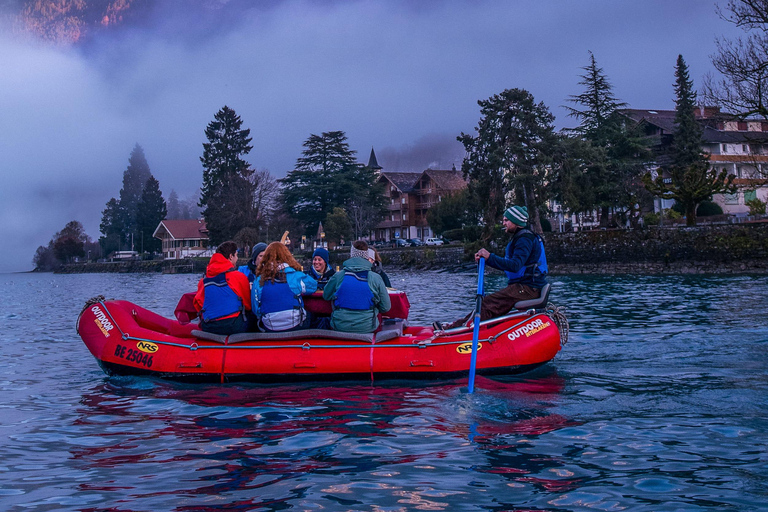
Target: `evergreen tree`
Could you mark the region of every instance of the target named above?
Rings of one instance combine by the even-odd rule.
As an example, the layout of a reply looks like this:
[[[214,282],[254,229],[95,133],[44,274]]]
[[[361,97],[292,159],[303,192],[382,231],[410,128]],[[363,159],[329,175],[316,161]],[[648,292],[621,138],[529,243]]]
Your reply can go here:
[[[320,220],[324,218],[337,207],[343,207],[348,213],[354,212],[356,229],[360,235],[378,220],[383,202],[382,187],[376,183],[377,176],[376,171],[356,162],[355,151],[350,150],[345,133],[341,131],[332,131],[317,135],[313,134],[304,142],[302,155],[297,161],[296,167],[284,179],[278,180],[283,186],[282,199],[285,206],[304,227],[308,234],[316,229]]]
[[[580,171],[568,173],[559,180],[561,196],[564,206],[575,213],[601,208],[600,224],[604,227],[608,225],[610,208],[627,210],[638,201],[638,182],[635,178],[639,176],[650,153],[647,140],[639,133],[637,125],[631,125],[619,111],[626,103],[619,101],[613,94],[612,86],[601,68],[597,66],[594,55],[590,52],[590,63],[585,68],[579,84],[585,87],[584,92],[569,99],[577,107],[567,107],[570,116],[577,118],[580,122],[579,126],[572,130],[588,144],[579,148],[571,147],[579,155]]]
[[[330,242],[337,244],[343,239],[349,240],[352,234],[352,225],[349,217],[346,211],[340,207],[336,207],[325,217],[324,224],[324,230],[326,234],[326,239]]]
[[[214,119],[206,128],[205,133],[208,142],[203,144],[203,155],[200,159],[203,165],[203,182],[199,204],[203,209],[211,243],[215,245],[233,238],[243,227],[253,227],[257,221],[254,205],[254,196],[253,171],[248,163],[242,157],[250,152],[252,148],[249,129],[242,129],[242,120],[231,108],[225,106],[215,114]]]
[[[131,153],[129,159],[129,164],[123,175],[123,186],[120,192],[119,201],[119,205],[123,235],[126,242],[130,242],[133,234],[134,242],[138,235],[137,223],[138,205],[146,183],[152,175],[142,147],[137,143]]]
[[[441,235],[445,232],[451,230],[460,229],[467,225],[472,225],[477,223],[476,216],[473,216],[469,201],[469,195],[467,189],[465,189],[445,197],[438,203],[430,208],[427,212],[426,216],[428,224],[436,234]]]
[[[150,176],[146,183],[139,202],[137,206],[137,230],[139,234],[139,249],[143,252],[160,252],[162,249],[162,241],[152,236],[159,223],[166,218],[167,208],[161,192],[159,188],[159,183],[154,177]]]
[[[541,233],[539,211],[546,199],[545,185],[552,162],[552,156],[558,140],[553,128],[554,117],[543,103],[535,103],[533,96],[524,89],[509,89],[486,100],[479,101],[482,117],[476,129],[477,137],[462,133],[457,139],[464,144],[467,154],[462,165],[463,174],[470,179],[469,190],[473,200],[485,205],[483,213],[484,229],[483,238],[488,241],[493,233],[493,227],[499,220],[507,202],[507,195],[513,193],[518,203],[527,206],[532,228]]]
[[[736,189],[733,183],[733,176],[728,176],[726,169],[719,173],[714,169],[710,169],[707,156],[701,149],[702,130],[695,117],[696,95],[684,58],[680,54],[677,60],[675,74],[676,111],[675,120],[676,126],[669,154],[672,163],[666,167],[671,179],[671,183],[665,183],[661,172],[654,181],[650,174],[646,174],[643,181],[650,192],[665,199],[674,199],[682,205],[686,213],[687,226],[696,225],[696,211],[699,204],[717,193],[733,193]]]
[[[168,196],[167,205],[167,219],[182,219],[181,207],[178,196],[175,190],[173,188]]]
[[[102,213],[102,220],[100,224],[100,231],[102,235],[99,240],[104,254],[109,254],[115,251],[119,251],[124,243],[123,226],[121,222],[121,216],[119,203],[117,199],[111,198],[107,203],[105,208]]]

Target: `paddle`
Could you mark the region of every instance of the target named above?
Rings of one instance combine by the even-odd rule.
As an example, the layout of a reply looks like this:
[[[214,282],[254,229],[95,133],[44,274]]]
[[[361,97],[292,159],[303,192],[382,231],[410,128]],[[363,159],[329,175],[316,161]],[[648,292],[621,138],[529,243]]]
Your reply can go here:
[[[483,284],[484,276],[485,258],[480,258],[478,264],[478,281],[475,312],[473,336],[470,369],[468,387],[468,392],[469,394],[473,393],[475,376],[478,345],[480,322],[480,318],[483,293]]]

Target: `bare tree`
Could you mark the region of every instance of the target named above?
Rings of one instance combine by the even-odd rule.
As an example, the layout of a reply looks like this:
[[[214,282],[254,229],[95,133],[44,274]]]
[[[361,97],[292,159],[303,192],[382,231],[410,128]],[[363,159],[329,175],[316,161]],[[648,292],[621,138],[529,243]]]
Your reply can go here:
[[[756,118],[768,119],[768,0],[729,0],[725,11],[718,10],[722,18],[744,30],[745,36],[731,40],[716,38],[717,51],[711,58],[714,66],[721,76],[719,79],[709,74],[704,80],[703,95],[706,101],[720,106],[726,111],[736,115],[741,118]]]

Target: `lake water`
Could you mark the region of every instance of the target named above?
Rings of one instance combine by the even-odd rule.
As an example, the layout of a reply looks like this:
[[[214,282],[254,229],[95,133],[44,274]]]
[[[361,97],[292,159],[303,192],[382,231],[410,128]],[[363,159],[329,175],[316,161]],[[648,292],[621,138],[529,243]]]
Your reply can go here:
[[[5,294],[0,335],[0,511],[243,511],[247,510],[372,511],[504,510],[569,511],[739,511],[768,510],[768,279],[763,276],[628,276],[554,277],[552,301],[567,308],[571,325],[570,342],[553,362],[523,377],[478,380],[475,395],[466,394],[466,381],[276,385],[191,385],[151,379],[106,377],[75,332],[75,319],[87,299],[98,294],[129,300],[170,317],[181,293],[195,289],[196,275],[81,275],[0,275]],[[472,307],[476,276],[469,274],[391,272],[393,284],[410,293],[413,324],[454,319]],[[503,283],[496,277],[489,279],[492,290]]]

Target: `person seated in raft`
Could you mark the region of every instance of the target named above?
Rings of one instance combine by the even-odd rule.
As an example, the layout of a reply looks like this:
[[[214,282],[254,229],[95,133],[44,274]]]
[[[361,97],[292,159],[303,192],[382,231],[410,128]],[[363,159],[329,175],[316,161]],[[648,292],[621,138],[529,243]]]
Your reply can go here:
[[[237,245],[232,241],[226,241],[219,245],[215,253],[211,258],[207,267],[205,277],[199,281],[193,304],[201,319],[200,324],[200,329],[207,332],[226,335],[246,332],[249,327],[249,321],[245,313],[251,309],[250,285],[247,278],[243,273],[236,271],[235,266],[237,262]]]
[[[313,293],[317,288],[317,282],[302,272],[300,266],[283,243],[273,241],[266,249],[263,254],[263,259],[258,267],[253,285],[251,300],[254,312],[259,320],[260,325],[267,332],[281,332],[308,328],[310,323],[309,315],[305,309],[301,295]]]
[[[378,274],[382,279],[384,283],[387,288],[392,288],[391,282],[388,276],[384,270],[383,271],[382,260],[378,252],[375,248],[369,248],[368,251],[369,253],[368,258],[372,265],[372,270]]]
[[[357,333],[370,333],[375,331],[379,326],[378,314],[387,312],[391,307],[391,302],[387,290],[381,277],[373,271],[369,256],[367,243],[363,241],[355,241],[350,252],[351,258],[343,262],[343,268],[332,277],[324,288],[323,295],[324,300],[332,301],[333,311],[331,317],[331,326],[334,330]]]
[[[238,271],[246,275],[250,283],[252,284],[255,278],[256,270],[262,259],[263,253],[267,247],[267,243],[259,242],[253,246],[249,260],[247,264],[238,267]]]
[[[542,289],[547,283],[548,268],[542,238],[530,230],[527,207],[514,205],[505,210],[502,222],[505,232],[513,236],[506,247],[504,257],[497,256],[482,248],[475,255],[475,262],[484,257],[488,266],[505,271],[509,284],[504,288],[483,298],[480,317],[481,321],[501,316],[507,313],[520,301],[538,298]],[[444,326],[436,322],[432,325],[436,328],[452,328],[469,324],[475,313],[473,312],[464,318]]]
[[[329,279],[335,274],[335,270],[329,265],[329,253],[327,249],[318,246],[313,253],[312,258],[312,267],[310,268],[309,275],[317,281],[317,290],[323,290]]]

